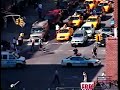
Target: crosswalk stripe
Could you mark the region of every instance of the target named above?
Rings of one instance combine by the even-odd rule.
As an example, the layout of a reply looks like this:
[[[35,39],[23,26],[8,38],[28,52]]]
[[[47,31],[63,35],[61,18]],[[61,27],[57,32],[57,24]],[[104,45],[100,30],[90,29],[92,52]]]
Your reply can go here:
[[[48,45],[54,44],[57,45],[68,44],[72,43],[70,41],[62,42],[56,42],[50,43],[48,40],[47,42],[43,42],[43,44]],[[88,39],[88,41],[95,41],[95,39]],[[29,43],[26,45],[31,45],[31,42],[27,42]],[[34,44],[37,45],[38,45],[38,43]],[[28,41],[30,40],[26,40]]]

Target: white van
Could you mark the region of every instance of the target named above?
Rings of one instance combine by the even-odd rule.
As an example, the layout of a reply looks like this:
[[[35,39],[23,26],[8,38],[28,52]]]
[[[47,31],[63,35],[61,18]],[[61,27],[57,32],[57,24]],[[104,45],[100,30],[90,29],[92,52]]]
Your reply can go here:
[[[92,37],[94,35],[95,31],[95,29],[92,24],[85,23],[85,25],[84,23],[81,27],[81,30],[85,30],[87,32],[88,36],[88,37]]]
[[[20,68],[24,66],[25,66],[26,63],[25,58],[26,57],[19,56],[17,53],[8,51],[2,51],[1,54],[1,68],[11,67],[15,67]]]

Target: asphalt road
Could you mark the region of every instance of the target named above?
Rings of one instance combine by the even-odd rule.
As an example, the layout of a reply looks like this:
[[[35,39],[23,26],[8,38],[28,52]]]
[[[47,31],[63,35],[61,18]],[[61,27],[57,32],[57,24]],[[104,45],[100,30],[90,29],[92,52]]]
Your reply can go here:
[[[103,64],[102,66],[93,68],[81,67],[75,67],[69,68],[65,67],[61,67],[60,63],[62,59],[68,56],[73,55],[73,46],[72,48],[69,41],[65,42],[59,42],[55,40],[55,39],[51,37],[52,38],[50,41],[46,42],[45,46],[48,50],[50,52],[44,53],[40,51],[36,51],[39,50],[36,48],[36,50],[34,53],[28,51],[21,54],[26,57],[27,64],[26,68],[22,69],[2,69],[1,72],[1,83],[4,89],[2,90],[8,90],[10,84],[17,82],[18,80],[21,82],[16,85],[16,90],[22,90],[22,88],[25,88],[25,90],[48,90],[49,87],[53,88],[58,86],[67,87],[79,87],[80,85],[80,83],[83,79],[82,72],[85,71],[88,75],[89,82],[95,79],[97,75],[100,75],[102,71],[103,73],[104,68],[105,50],[105,48],[98,48],[98,58],[100,58]],[[89,40],[87,46],[83,47],[78,47],[79,52],[86,56],[91,57],[92,55],[91,51],[94,43],[94,40]],[[60,77],[61,85],[56,85],[58,84],[52,85],[51,86],[52,79],[53,81],[54,72],[57,68]],[[101,22],[103,27],[104,25],[109,26],[110,24],[110,20],[112,17],[112,13],[108,14],[107,13],[106,20]],[[97,29],[96,31],[98,31]]]

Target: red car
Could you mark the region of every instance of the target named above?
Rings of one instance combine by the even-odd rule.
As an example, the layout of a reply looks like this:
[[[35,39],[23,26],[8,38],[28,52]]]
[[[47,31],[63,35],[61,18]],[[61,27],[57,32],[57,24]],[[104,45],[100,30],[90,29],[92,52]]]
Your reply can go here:
[[[45,20],[49,20],[50,24],[54,24],[58,23],[61,19],[62,15],[62,10],[60,9],[55,9],[51,11],[50,11],[46,14],[44,18]]]

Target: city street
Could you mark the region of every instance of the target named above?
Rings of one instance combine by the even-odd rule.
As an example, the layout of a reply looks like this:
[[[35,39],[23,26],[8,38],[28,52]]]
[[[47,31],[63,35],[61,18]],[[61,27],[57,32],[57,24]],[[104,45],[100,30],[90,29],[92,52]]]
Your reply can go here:
[[[80,83],[83,79],[82,72],[85,71],[88,75],[89,80],[92,81],[96,76],[97,75],[101,75],[102,72],[104,67],[105,52],[105,48],[103,47],[99,47],[98,50],[98,58],[101,59],[103,65],[99,67],[92,68],[78,67],[69,68],[65,67],[61,67],[60,63],[62,59],[68,56],[73,55],[73,46],[72,48],[69,41],[65,42],[59,42],[54,39],[55,40],[48,41],[45,45],[49,52],[45,52],[37,51],[33,53],[32,53],[29,51],[22,53],[22,56],[25,56],[27,60],[27,64],[26,68],[20,70],[16,69],[3,69],[2,72],[2,83],[5,88],[8,88],[11,83],[14,83],[19,80],[20,82],[16,87],[16,88],[20,88],[16,90],[21,90],[21,88],[26,88],[24,89],[28,90],[39,90],[40,87],[41,89],[42,90],[47,90],[47,88],[51,87],[55,87],[52,85],[50,85],[53,79],[55,69],[56,71],[56,68],[59,72],[61,82],[61,86],[66,87],[70,86],[71,87],[79,87],[80,85]],[[79,52],[88,57],[92,57],[92,49],[95,41],[90,39],[87,45],[88,46],[82,47],[84,46],[78,47]],[[104,23],[107,25],[109,24],[109,23],[110,18],[109,20],[101,22]],[[110,15],[109,13],[108,15]]]
[[[21,81],[16,85],[15,90],[48,90],[48,88],[52,88],[49,90],[55,90],[56,87],[80,87],[80,82],[84,81],[83,80],[83,76],[82,74],[84,70],[87,73],[88,77],[88,81],[95,81],[98,75],[99,77],[104,70],[105,54],[105,47],[98,47],[98,54],[97,58],[101,60],[102,61],[102,65],[97,67],[90,67],[92,68],[86,67],[63,67],[59,64],[61,64],[61,60],[69,56],[73,55],[73,51],[74,47],[71,47],[71,45],[70,41],[64,41],[62,42],[56,41],[55,32],[56,31],[52,29],[51,31],[50,29],[50,36],[47,42],[44,42],[44,47],[46,48],[47,52],[38,51],[38,47],[36,45],[35,51],[33,52],[30,51],[30,46],[27,46],[26,44],[25,49],[27,49],[19,54],[23,56],[26,58],[26,62],[27,64],[25,68],[21,69],[2,69],[1,72],[1,83],[3,90],[9,90],[11,84],[18,82],[16,81]],[[93,39],[89,39],[86,46],[81,46],[77,47],[78,51],[78,52],[87,57],[93,58],[92,57],[92,51],[93,47],[95,44],[95,40]],[[110,21],[113,17],[113,12],[111,13],[106,14],[104,22],[102,19],[101,22],[101,27],[108,26],[110,26]],[[59,75],[60,79],[60,85],[56,83],[54,84],[52,84],[54,77],[55,70],[58,70]],[[25,29],[25,34],[26,32],[28,37],[29,35],[31,26],[30,26],[32,22],[30,22],[30,25],[26,26]],[[95,31],[97,32],[100,30],[98,29]],[[27,37],[26,41],[28,39]]]

